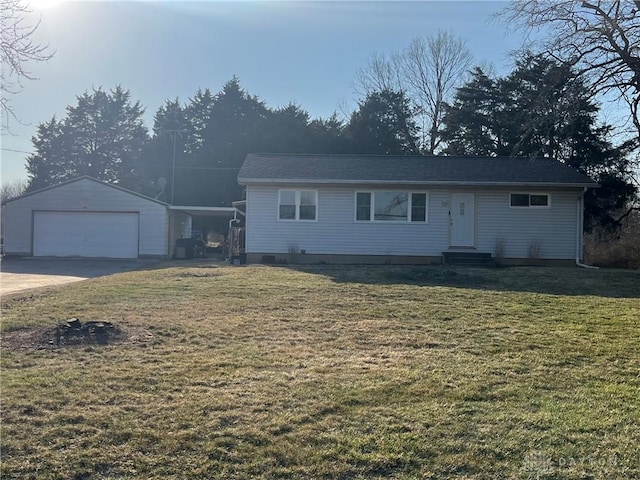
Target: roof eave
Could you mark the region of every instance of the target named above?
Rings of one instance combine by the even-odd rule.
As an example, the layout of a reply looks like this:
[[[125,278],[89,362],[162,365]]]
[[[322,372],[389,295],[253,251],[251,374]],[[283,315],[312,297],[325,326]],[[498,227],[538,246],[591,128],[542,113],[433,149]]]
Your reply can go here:
[[[181,212],[193,216],[198,216],[225,217],[232,216],[236,211],[236,207],[221,207],[199,206],[193,206],[169,205],[167,208],[171,211]]]
[[[289,185],[293,184],[316,185],[411,185],[438,186],[463,186],[506,187],[512,186],[519,187],[546,187],[569,188],[598,188],[599,184],[591,182],[580,183],[568,182],[488,182],[466,181],[427,181],[405,180],[339,180],[317,179],[285,179],[263,178],[238,178],[239,184],[244,185],[256,184],[269,185]]]

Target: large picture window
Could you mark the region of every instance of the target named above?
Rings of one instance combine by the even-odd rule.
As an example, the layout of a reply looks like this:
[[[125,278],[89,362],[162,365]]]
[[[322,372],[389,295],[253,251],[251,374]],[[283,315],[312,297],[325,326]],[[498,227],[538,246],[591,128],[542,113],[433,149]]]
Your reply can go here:
[[[385,191],[376,191],[374,192],[356,192],[355,204],[356,212],[356,221],[361,222],[371,221],[380,222],[427,222],[427,192]]]
[[[279,190],[279,214],[278,218],[281,220],[315,221],[317,216],[317,191],[313,190]]]
[[[528,208],[526,207],[537,208],[546,208],[550,206],[550,198],[549,194],[521,193],[510,193],[510,207],[521,207]]]
[[[407,221],[408,203],[408,193],[404,192],[374,192],[374,221]]]

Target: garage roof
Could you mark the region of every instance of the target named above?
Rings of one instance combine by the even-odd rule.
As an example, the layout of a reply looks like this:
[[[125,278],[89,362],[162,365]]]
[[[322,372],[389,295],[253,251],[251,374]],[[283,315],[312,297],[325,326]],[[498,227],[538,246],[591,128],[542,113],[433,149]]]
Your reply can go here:
[[[117,185],[101,181],[89,176],[82,176],[77,178],[30,192],[24,194],[7,200],[3,204],[9,203],[23,198],[38,194],[42,192],[60,187],[69,184],[83,180],[89,180],[121,191],[167,207],[169,209],[175,211],[181,211],[193,216],[215,216],[226,217],[233,216],[236,209],[233,207],[218,207],[196,206],[174,206],[167,203],[127,189]]]
[[[101,181],[89,176],[82,176],[77,178],[53,185],[40,189],[29,192],[19,196],[8,199],[2,204],[6,204],[29,196],[35,195],[39,193],[83,180],[89,180],[124,192],[162,205],[168,206],[168,204],[159,200],[147,196],[127,189],[117,185]]]

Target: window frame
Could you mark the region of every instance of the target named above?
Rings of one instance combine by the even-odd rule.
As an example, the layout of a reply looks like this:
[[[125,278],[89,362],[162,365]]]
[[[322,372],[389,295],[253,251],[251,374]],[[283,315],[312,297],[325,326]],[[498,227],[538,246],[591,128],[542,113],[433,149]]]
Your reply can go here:
[[[518,209],[547,209],[551,208],[551,193],[547,192],[526,192],[516,191],[514,192],[510,192],[508,199],[509,208]],[[528,195],[528,205],[512,205],[512,195]],[[531,196],[545,196],[547,199],[547,205],[531,205]]]
[[[425,190],[355,190],[353,197],[354,210],[353,217],[355,223],[364,224],[368,223],[387,224],[410,224],[423,225],[429,223],[429,192]],[[376,193],[403,193],[407,195],[407,215],[405,220],[375,220],[375,203]],[[414,195],[424,195],[425,200],[424,211],[424,220],[412,220],[413,198]],[[369,217],[366,221],[358,219],[358,206],[358,194],[368,194],[370,199],[369,210]]]
[[[318,222],[318,201],[319,197],[318,190],[313,189],[287,188],[278,189],[277,219],[277,221],[286,222]],[[294,200],[295,214],[294,218],[281,218],[282,196],[282,192],[294,192],[295,195]],[[300,218],[301,206],[308,206],[301,203],[302,192],[311,192],[314,196],[314,202],[313,206],[315,207],[314,215],[314,219]]]

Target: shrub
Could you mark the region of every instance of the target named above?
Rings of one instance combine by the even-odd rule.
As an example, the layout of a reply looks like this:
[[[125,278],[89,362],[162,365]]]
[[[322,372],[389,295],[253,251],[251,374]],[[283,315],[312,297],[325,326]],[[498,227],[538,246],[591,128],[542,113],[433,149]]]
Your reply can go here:
[[[640,212],[634,211],[629,216],[618,232],[611,232],[601,228],[595,229],[585,237],[585,261],[591,264],[604,267],[617,268],[640,269]]]

